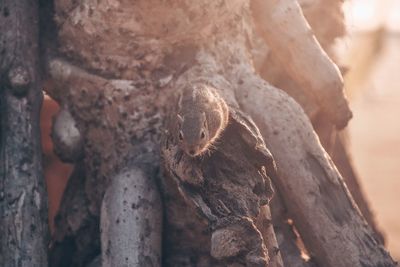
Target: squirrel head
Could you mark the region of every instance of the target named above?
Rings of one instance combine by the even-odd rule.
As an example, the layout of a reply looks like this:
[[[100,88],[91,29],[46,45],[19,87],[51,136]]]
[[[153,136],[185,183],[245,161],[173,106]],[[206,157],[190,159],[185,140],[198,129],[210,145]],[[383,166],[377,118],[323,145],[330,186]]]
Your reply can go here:
[[[202,112],[198,114],[193,114],[182,116],[178,114],[178,141],[181,148],[185,153],[192,157],[195,157],[200,155],[206,151],[209,144],[209,134],[206,116],[205,112]]]

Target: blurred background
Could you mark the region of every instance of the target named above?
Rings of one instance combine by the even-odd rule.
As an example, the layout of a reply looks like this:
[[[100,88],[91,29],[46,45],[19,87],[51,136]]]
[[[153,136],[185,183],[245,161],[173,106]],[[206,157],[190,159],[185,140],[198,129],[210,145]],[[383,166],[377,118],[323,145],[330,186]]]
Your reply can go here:
[[[348,69],[345,75],[346,89],[354,115],[347,130],[348,145],[362,188],[375,215],[379,227],[385,235],[387,247],[396,260],[400,260],[400,87],[400,0],[346,0],[344,7],[347,22],[348,36],[337,43],[337,49],[341,63]],[[52,117],[60,109],[55,102],[46,97],[42,111],[42,140],[44,156],[44,164],[49,196],[49,221],[51,229],[54,230],[53,220],[59,205],[66,182],[72,170],[71,165],[61,163],[54,154],[50,136]]]
[[[354,115],[349,125],[348,130],[349,141],[348,146],[363,190],[374,213],[380,229],[384,232],[388,249],[394,258],[400,261],[400,0],[351,0],[344,3],[348,32],[348,37],[338,43],[338,50],[341,61],[349,69],[345,77],[346,88]]]

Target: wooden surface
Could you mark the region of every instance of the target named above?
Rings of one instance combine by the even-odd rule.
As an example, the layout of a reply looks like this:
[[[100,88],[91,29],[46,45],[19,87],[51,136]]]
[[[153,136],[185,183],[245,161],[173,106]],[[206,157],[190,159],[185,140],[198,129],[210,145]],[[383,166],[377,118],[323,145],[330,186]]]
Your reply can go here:
[[[366,223],[345,185],[341,176],[329,157],[320,144],[309,120],[298,104],[284,93],[269,85],[261,79],[248,73],[243,73],[242,77],[234,74],[245,82],[238,89],[238,98],[243,109],[253,117],[273,154],[277,164],[278,172],[278,179],[273,180],[281,193],[290,214],[307,248],[317,263],[322,266],[395,266],[393,261],[385,249],[375,237],[373,231]],[[252,93],[242,93],[250,90]],[[269,114],[267,117],[259,114]],[[260,113],[260,109],[265,111]],[[342,257],[345,253],[346,257]]]
[[[100,203],[109,184],[123,168],[134,162],[144,160],[155,168],[159,167],[158,142],[164,131],[160,123],[168,116],[168,101],[165,97],[184,83],[203,81],[213,84],[232,107],[251,116],[259,128],[263,137],[276,156],[279,174],[273,180],[281,193],[282,199],[312,258],[322,266],[394,266],[391,258],[379,243],[374,240],[372,232],[359,213],[339,174],[317,139],[310,122],[298,104],[287,95],[255,75],[248,49],[248,42],[254,31],[249,9],[240,0],[231,5],[226,2],[218,6],[212,1],[189,2],[185,0],[163,2],[154,9],[147,1],[124,2],[120,5],[110,5],[106,2],[91,2],[87,5],[59,0],[56,17],[60,26],[61,54],[66,58],[50,62],[51,75],[58,86],[48,91],[55,99],[68,107],[85,141],[83,167],[85,171],[84,190],[88,208],[85,212],[97,219],[100,212]],[[203,177],[196,172],[177,175],[183,183],[173,186],[175,181],[166,179],[173,187],[163,198],[168,219],[179,227],[167,228],[164,245],[166,256],[178,255],[169,262],[189,266],[194,258],[185,256],[195,254],[195,261],[213,263],[219,261],[248,266],[264,266],[267,261],[267,252],[262,235],[253,224],[260,204],[266,204],[268,197],[265,191],[253,190],[261,175],[248,160],[252,158],[247,148],[257,151],[259,147],[254,142],[254,136],[261,136],[255,128],[245,124],[243,130],[221,141],[222,148],[210,156],[222,162],[220,166],[215,162],[205,160],[208,166],[199,163],[201,172],[214,175]],[[298,47],[285,46],[290,40],[301,49],[292,51],[289,72],[316,95],[318,102],[330,115],[330,120],[340,128],[346,124],[350,115],[343,93],[340,73],[310,33],[310,29],[295,1],[280,1],[288,6],[280,11],[291,11],[291,16],[267,14],[261,19],[274,38],[266,39],[282,61],[286,60],[278,48]],[[193,203],[202,216],[195,216],[182,199],[172,198],[183,194]],[[323,76],[313,74],[315,67],[306,60],[307,55],[317,61]],[[213,176],[223,179],[231,177],[225,189]],[[247,179],[239,179],[244,169],[253,174]],[[211,221],[211,232],[198,231]],[[177,218],[185,217],[191,222],[183,224]],[[219,195],[210,185],[225,193]],[[82,220],[76,229],[84,230]],[[124,24],[120,18],[132,18]],[[199,249],[184,250],[192,245]],[[183,9],[171,8],[174,3]],[[235,167],[244,167],[232,174]],[[164,21],[159,14],[167,14]],[[144,32],[152,33],[148,35],[135,34]],[[199,166],[189,161],[188,166]],[[187,168],[177,169],[181,171],[193,169]],[[231,218],[224,213],[235,214]],[[294,3],[295,9],[287,8]],[[245,197],[237,195],[240,190]],[[237,236],[244,237],[241,243]],[[292,25],[297,31],[290,31]],[[249,131],[258,135],[248,135]]]
[[[45,192],[44,178],[42,174],[42,159],[40,142],[39,113],[42,100],[41,84],[41,74],[39,64],[38,31],[38,1],[11,1],[5,0],[0,2],[0,52],[0,106],[1,110],[0,183],[0,223],[1,227],[0,242],[0,266],[27,266],[39,267],[47,265],[47,248],[49,234],[47,220],[47,198]]]

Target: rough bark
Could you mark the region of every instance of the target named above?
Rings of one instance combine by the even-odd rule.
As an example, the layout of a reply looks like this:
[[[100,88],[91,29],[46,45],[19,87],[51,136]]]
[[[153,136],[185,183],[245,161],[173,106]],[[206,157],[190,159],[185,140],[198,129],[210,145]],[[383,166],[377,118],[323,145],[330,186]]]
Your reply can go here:
[[[310,123],[301,109],[291,98],[268,85],[255,75],[250,61],[248,48],[253,32],[248,1],[177,0],[173,1],[86,1],[79,3],[75,1],[59,0],[56,4],[60,38],[60,51],[65,60],[53,60],[49,66],[56,85],[47,92],[69,110],[84,140],[83,167],[86,173],[83,189],[88,208],[85,214],[98,218],[104,193],[112,180],[118,178],[118,173],[130,164],[144,162],[156,170],[159,166],[158,143],[162,134],[161,121],[168,116],[168,96],[180,84],[193,81],[210,82],[237,112],[233,112],[231,118],[245,110],[256,121],[278,160],[279,174],[274,180],[295,223],[312,257],[322,266],[392,266],[393,262],[381,246],[377,244],[347,192],[339,175],[320,145]],[[174,175],[159,177],[165,184],[163,199],[167,219],[163,250],[165,254],[163,261],[168,266],[192,266],[194,261],[200,266],[218,266],[218,261],[231,264],[265,265],[266,259],[265,239],[270,246],[269,250],[274,251],[276,247],[275,238],[265,238],[266,232],[260,233],[255,222],[261,204],[266,202],[266,194],[253,189],[262,176],[249,161],[258,149],[254,144],[255,129],[249,121],[241,124],[243,117],[232,120],[231,129],[240,126],[236,132],[228,129],[217,150],[204,160],[208,165],[183,161],[185,166],[193,166],[195,174],[178,174],[192,168],[179,169],[179,164],[168,169],[178,171],[177,179]],[[313,37],[307,34],[308,26],[295,2],[282,0],[283,4],[295,4],[292,21],[284,27],[275,27],[281,30],[272,49],[279,52],[279,45],[290,35],[307,55],[321,64],[332,76],[311,75],[310,69],[298,67],[303,63],[292,54],[294,77],[314,89],[313,94],[322,94],[318,104],[327,108],[332,119],[340,128],[348,122],[349,112],[342,91],[340,74]],[[271,16],[260,20],[273,25],[285,16]],[[221,188],[218,179],[226,181],[227,188],[220,189],[226,194],[220,195],[210,185]],[[239,179],[245,169],[253,174],[247,179]],[[290,31],[291,26],[298,22],[299,31]],[[210,158],[222,161],[220,167]],[[232,149],[236,150],[236,157],[230,157]],[[240,190],[248,194],[237,196]],[[332,95],[335,101],[326,102]],[[173,148],[172,155],[180,155]],[[82,220],[77,228],[82,230]],[[244,152],[245,159],[237,151]],[[181,159],[171,157],[175,162]],[[208,222],[211,227],[206,232]],[[327,85],[328,91],[322,90]]]
[[[132,209],[126,210],[115,203],[106,201],[101,223],[106,231],[118,232],[118,226],[112,216],[106,216],[106,214],[125,214],[130,227],[139,231],[131,234],[137,236],[147,236],[141,242],[142,248],[151,247],[155,253],[150,259],[157,267],[161,253],[154,244],[159,242],[161,234],[160,229],[153,225],[154,221],[150,222],[152,228],[152,234],[148,236],[148,229],[143,222],[132,217],[132,212],[140,214],[146,213],[149,219],[159,218],[162,213],[160,206],[159,199],[153,196],[158,192],[156,186],[147,181],[145,176],[136,176],[140,169],[149,175],[150,179],[155,179],[159,162],[157,138],[158,133],[154,129],[159,121],[159,115],[156,106],[150,104],[155,95],[141,95],[130,81],[107,80],[59,60],[54,60],[51,64],[52,75],[57,79],[58,85],[68,89],[67,95],[53,95],[69,104],[72,113],[76,120],[76,124],[84,139],[84,148],[83,168],[85,172],[85,178],[79,183],[83,184],[82,196],[76,200],[85,201],[82,205],[85,209],[81,216],[92,218],[96,223],[88,220],[88,227],[99,230],[96,225],[100,216],[100,205],[105,191],[110,184],[119,185],[128,182],[125,175],[118,175],[121,170],[134,166],[138,168],[129,175],[138,181],[142,178],[142,183],[150,183],[146,188],[152,190],[152,194],[139,192],[140,186],[134,187],[129,190],[135,190],[143,203],[153,203],[143,208],[139,204]],[[58,240],[62,248],[67,241],[67,236],[74,237],[85,229],[86,220],[82,219],[76,223],[74,232],[67,234],[64,229],[69,229],[67,222],[61,220],[55,231],[62,236]],[[79,262],[68,263],[74,266],[84,266],[94,255],[86,255],[85,251],[94,251],[87,247],[91,245],[95,248],[101,246],[98,241],[94,240],[91,244],[84,244],[72,253],[83,254]],[[65,218],[76,216],[71,211],[69,207],[74,201],[65,199],[62,205]],[[109,250],[118,251],[122,254],[127,255],[132,247],[122,248],[118,246]],[[63,261],[63,257],[58,255],[54,248],[54,266]],[[108,261],[111,265],[119,257],[103,254],[103,259],[108,257]],[[128,261],[137,262],[139,256],[142,251],[138,251],[138,258],[130,254]],[[114,235],[111,245],[117,243],[121,235]],[[129,235],[125,234],[126,242],[133,239]],[[84,102],[90,99],[94,102],[88,105]],[[99,237],[99,232],[91,232],[94,236]],[[108,210],[106,206],[114,206],[114,210]],[[72,102],[67,102],[65,97],[71,98]],[[66,196],[73,197],[70,192],[66,192]],[[111,197],[109,192],[109,199],[115,200],[116,196]],[[81,99],[82,93],[89,97]],[[147,114],[147,117],[141,117],[141,114]],[[107,116],[105,120],[98,116]],[[97,91],[101,87],[105,91]],[[118,185],[114,190],[121,189]],[[137,94],[134,98],[135,90]],[[108,247],[108,243],[103,246]]]
[[[53,73],[53,77],[57,77],[59,83],[69,80],[74,80],[75,82],[80,81],[82,84],[85,80],[87,81],[91,81],[90,83],[86,83],[86,89],[91,90],[90,88],[95,88],[99,82],[100,79],[101,84],[105,85],[110,82],[106,82],[99,77],[85,73],[86,72],[77,68],[57,60],[51,64],[51,68]],[[222,92],[225,96],[228,102],[232,103],[235,100],[232,100],[232,96],[229,97],[229,93],[231,96],[233,91],[227,88],[228,82],[224,81],[223,77],[216,75],[218,76],[212,74],[213,69],[206,68],[206,74],[205,76],[203,65],[195,65],[192,72],[188,72],[184,75],[181,76],[179,82],[183,83],[186,82],[193,81],[195,76],[197,80],[205,79],[215,83],[213,84],[218,87]],[[249,204],[241,203],[246,205],[247,209],[251,209],[252,215],[246,214],[242,215],[240,220],[244,225],[245,229],[249,229],[250,233],[254,233],[251,235],[256,235],[259,241],[258,245],[254,244],[254,249],[258,250],[258,253],[261,253],[261,255],[266,252],[262,239],[256,227],[251,222],[257,217],[259,206],[257,203],[261,200],[256,200],[256,202],[250,202]],[[176,243],[174,246],[169,247],[169,250],[166,251],[166,257],[164,260],[171,266],[178,266],[175,264],[183,264],[182,261],[183,261],[182,257],[190,258],[188,252],[186,255],[181,251],[187,251],[189,246],[185,246],[185,249],[179,248],[182,250],[175,252],[170,252],[174,250],[171,247],[177,247]],[[271,225],[269,228],[269,233],[264,233],[267,238],[268,235],[268,244],[271,245],[271,251],[274,252],[270,254],[274,257],[270,257],[277,262],[275,266],[279,266],[279,254],[276,253],[277,244],[273,242],[275,240],[272,229]],[[246,184],[251,183],[248,179],[242,177],[245,177],[252,171],[256,173],[251,174],[258,178],[259,174],[257,169],[253,169],[248,166],[243,166],[237,169],[238,177],[235,179],[238,179],[246,181]],[[212,262],[214,260],[210,256],[210,246],[208,250],[206,245],[200,249],[204,250],[205,249],[203,257],[201,260],[203,261],[207,260]],[[170,240],[168,242],[177,243],[181,242],[178,240],[188,239],[184,242],[189,242],[191,240],[183,235],[179,235],[181,236],[166,238]],[[234,153],[233,154],[234,148],[229,148],[230,157],[234,158],[229,161],[235,160],[239,162],[243,159],[240,157],[233,157]],[[125,248],[122,248],[118,246],[114,249],[118,249],[118,253],[129,252],[129,247]],[[254,144],[244,144],[241,146],[246,146],[246,145],[250,148],[257,145],[261,150],[262,143],[258,144],[254,143]],[[68,88],[73,91],[69,92],[74,95],[75,94],[74,90],[80,90],[80,86],[76,87],[70,87]],[[202,225],[197,231],[206,231],[206,225]],[[153,161],[157,162],[157,158],[154,155],[150,157],[149,161]],[[235,192],[233,189],[226,191],[227,196]],[[251,187],[242,185],[243,190],[251,190]],[[122,236],[127,238],[128,234],[115,236],[116,240]],[[214,157],[212,161],[211,158],[209,162],[221,162],[222,160],[218,161]],[[168,233],[174,230],[166,228],[167,235],[174,235]],[[263,142],[258,135],[257,139],[255,135],[254,139],[259,141],[257,142]],[[121,178],[118,175],[117,176],[113,176],[117,181]],[[142,197],[145,201],[150,195],[146,195]],[[149,215],[155,212],[149,212],[149,210],[145,210]],[[235,194],[239,200],[239,194],[237,191]],[[141,233],[147,231],[140,231],[136,234],[139,235]],[[253,188],[255,185],[260,186],[259,182],[253,185]],[[118,229],[118,225],[115,225],[114,230]],[[200,251],[196,250],[197,258]],[[112,256],[103,255],[103,257],[108,257],[112,258]],[[180,202],[176,201],[172,204],[175,205]],[[241,233],[241,236],[246,236],[246,233]],[[87,196],[91,192],[86,190]],[[208,235],[208,240],[210,240],[212,236]],[[118,212],[119,209],[115,210],[114,208],[113,212]],[[234,222],[237,221],[233,219],[233,214],[231,218]],[[130,225],[131,227],[136,224],[131,223]],[[233,103],[233,107],[238,105]],[[101,185],[97,184],[97,186],[104,186],[106,185]],[[152,202],[150,198],[147,202]],[[183,224],[183,220],[178,223]],[[154,229],[153,229],[154,233],[158,232]],[[251,159],[250,154],[247,158]],[[269,194],[265,195],[268,199]],[[224,181],[224,179],[216,179],[219,180]],[[194,244],[198,244],[198,242],[193,242]],[[116,259],[120,258],[114,255]],[[166,207],[169,206],[167,201]],[[176,259],[170,259],[167,257],[174,258]],[[265,199],[261,202],[265,203]],[[107,246],[108,243],[102,245]],[[232,258],[228,261],[232,262]],[[225,168],[225,173],[228,168]],[[110,219],[105,220],[110,222]],[[66,74],[69,76],[62,76]],[[233,129],[232,132],[236,132]],[[236,149],[240,149],[237,146]],[[188,216],[189,219],[192,216]],[[102,221],[102,224],[106,223]],[[103,253],[107,253],[104,250]],[[125,260],[125,257],[121,258]],[[249,260],[255,260],[254,258]],[[109,84],[111,87],[112,83]],[[232,139],[231,137],[227,140]],[[236,163],[232,165],[237,165]],[[226,173],[227,177],[229,175]],[[262,180],[260,182],[264,183]],[[215,203],[219,205],[218,202]],[[256,259],[258,257],[254,256]],[[270,160],[270,158],[266,158]],[[68,195],[68,191],[66,194]],[[251,220],[248,218],[252,218]],[[135,259],[134,257],[131,259]],[[175,258],[179,258],[178,260]],[[243,170],[240,172],[238,171]],[[249,165],[252,166],[252,164]],[[241,176],[238,175],[241,174]],[[244,198],[244,196],[241,197]]]
[[[278,178],[274,181],[281,192],[290,214],[307,248],[317,263],[322,266],[395,266],[395,264],[383,247],[375,238],[374,234],[361,215],[339,173],[326,153],[321,146],[309,120],[299,105],[283,92],[269,85],[258,77],[241,69],[232,75],[242,82],[237,91],[237,96],[242,109],[250,114],[262,132],[268,145],[276,160],[278,169]],[[260,114],[269,114],[264,117]]]
[[[323,114],[319,114],[313,122],[314,128],[319,137],[322,145],[330,156],[341,174],[355,202],[368,223],[374,231],[376,238],[383,244],[385,244],[385,240],[384,235],[378,227],[373,213],[371,210],[363,190],[355,171],[352,165],[352,161],[346,148],[345,142],[346,140],[346,132],[341,133],[336,130],[333,125],[332,125],[325,120]]]
[[[301,237],[295,232],[293,223],[291,222],[288,211],[284,203],[279,191],[276,190],[273,198],[271,202],[272,218],[274,229],[281,254],[283,260],[284,266],[303,267],[316,267],[317,265],[310,259],[305,259],[304,256],[310,256],[304,251],[304,247],[300,247],[299,244],[301,244]]]
[[[98,204],[105,190],[119,168],[126,165],[125,159],[145,151],[152,153],[151,159],[154,164],[158,164],[158,156],[151,150],[158,143],[160,130],[159,123],[164,114],[166,89],[170,81],[176,79],[189,66],[194,63],[193,47],[209,42],[196,36],[200,30],[207,36],[212,36],[215,27],[202,29],[204,21],[200,20],[191,27],[180,32],[186,25],[189,13],[183,13],[172,5],[164,3],[156,8],[142,1],[124,5],[110,10],[108,5],[100,5],[92,9],[92,5],[86,6],[97,14],[91,18],[106,15],[109,24],[91,24],[85,10],[78,8],[72,11],[81,21],[83,28],[76,28],[74,22],[68,19],[68,14],[58,12],[58,19],[62,20],[65,14],[67,17],[60,32],[62,43],[62,51],[71,58],[78,59],[92,74],[59,61],[53,62],[50,67],[53,77],[56,81],[56,87],[48,92],[60,102],[66,104],[84,137],[85,165],[87,176],[85,183],[85,192],[89,201],[90,213],[98,215]],[[163,14],[173,13],[169,19],[183,24],[176,28],[175,23],[166,24],[172,31],[161,39],[136,37],[117,30],[120,26],[118,19],[112,20],[116,16],[120,16],[121,12],[128,14],[134,18],[141,16],[147,12],[159,12]],[[208,12],[215,20],[226,24],[235,14],[222,12],[217,3],[210,1],[211,6],[218,7],[213,9],[200,3],[190,2],[198,9]],[[93,35],[87,35],[87,30],[102,31],[102,27],[110,29],[109,34],[105,34],[93,44],[93,49],[87,50],[87,42]],[[135,21],[127,21],[128,31],[134,29],[134,34],[157,31],[159,23],[155,21],[155,28],[139,28]],[[113,40],[119,40],[118,54],[123,50],[126,54],[126,58],[114,57],[115,50],[111,49]],[[104,58],[96,62],[92,60],[93,51]],[[83,44],[78,42],[77,36],[83,37]],[[186,45],[196,40],[200,42],[195,45]],[[57,2],[59,8],[68,2]],[[177,236],[174,242],[179,242],[183,236]],[[206,258],[211,258],[209,249],[206,253]],[[78,35],[71,39],[69,34]],[[132,54],[130,47],[136,47]],[[150,19],[157,17],[145,15]],[[174,44],[181,42],[181,47]],[[103,77],[93,74],[100,73]]]
[[[174,180],[185,200],[189,202],[193,212],[195,207],[208,224],[210,229],[207,238],[209,244],[200,244],[190,240],[190,236],[184,237],[190,245],[185,244],[185,248],[178,248],[177,255],[170,256],[193,257],[192,255],[183,251],[190,249],[197,252],[197,246],[206,246],[203,260],[208,253],[217,261],[214,265],[223,266],[267,266],[283,266],[274,234],[271,223],[256,225],[262,207],[264,215],[270,217],[269,208],[260,206],[267,204],[272,195],[272,188],[268,177],[266,173],[275,171],[272,157],[265,147],[261,136],[252,121],[231,106],[229,123],[215,149],[208,155],[192,158],[185,154],[178,146],[178,141],[174,132],[168,131],[163,144],[163,156],[167,173]],[[170,110],[172,125],[176,120],[176,107]],[[167,214],[167,221],[173,226],[174,220],[170,218],[171,214]],[[213,77],[210,73],[208,82],[212,84]],[[178,98],[172,101],[172,106],[177,104]],[[177,266],[177,263],[169,262],[170,266]],[[265,245],[269,245],[269,255]],[[198,262],[193,262],[193,266],[198,266]],[[237,153],[240,149],[241,153]]]
[[[300,83],[289,73],[285,62],[277,58],[277,55],[269,51],[257,68],[262,78],[266,80],[274,86],[284,90],[299,103],[313,123],[314,128],[323,146],[330,156],[344,179],[348,188],[366,220],[371,225],[380,241],[384,244],[384,238],[382,233],[377,227],[374,216],[370,209],[359,183],[348,153],[344,144],[344,136],[335,129],[334,124],[327,118],[328,116],[323,110],[317,99],[310,94],[310,90],[305,85]],[[322,48],[337,65],[338,63],[334,47],[335,41],[339,38],[343,37],[346,33],[344,15],[342,8],[343,1],[339,0],[323,0],[319,1],[311,0],[298,1],[305,17]],[[259,49],[265,49],[261,45]]]
[[[268,266],[273,267],[281,267],[285,266],[282,254],[277,235],[275,230],[269,205],[265,205],[260,208],[260,212],[256,221],[256,226],[262,234],[265,244],[268,250],[268,254],[270,259]]]
[[[0,223],[1,227],[0,242],[0,266],[47,266],[48,229],[47,220],[47,200],[42,173],[39,121],[39,114],[42,98],[40,79],[38,40],[38,1],[11,1],[5,0],[0,2],[0,90],[1,126],[0,183]]]

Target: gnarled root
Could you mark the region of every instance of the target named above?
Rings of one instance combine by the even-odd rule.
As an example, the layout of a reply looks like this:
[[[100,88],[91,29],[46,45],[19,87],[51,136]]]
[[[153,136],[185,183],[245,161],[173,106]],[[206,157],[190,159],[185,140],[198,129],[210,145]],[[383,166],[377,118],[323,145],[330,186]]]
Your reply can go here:
[[[83,157],[78,163],[79,167],[70,181],[62,203],[54,243],[52,251],[52,266],[64,266],[59,264],[64,260],[68,262],[65,266],[84,266],[100,252],[99,230],[100,208],[106,189],[108,193],[104,199],[101,223],[103,231],[103,263],[112,266],[128,265],[147,266],[140,263],[152,262],[153,266],[161,265],[161,200],[157,197],[158,189],[153,180],[157,175],[159,161],[157,127],[161,117],[156,105],[146,104],[146,101],[153,104],[159,95],[143,92],[153,87],[125,80],[109,80],[61,60],[55,59],[50,62],[52,76],[55,80],[56,87],[48,89],[48,93],[71,112],[66,121],[59,121],[61,128],[72,122],[82,136]],[[53,136],[66,143],[58,134]],[[69,151],[62,148],[62,154]],[[84,172],[83,178],[79,172]],[[138,242],[142,243],[138,249]]]
[[[309,120],[299,105],[285,93],[273,87],[254,74],[242,68],[233,75],[232,80],[241,80],[237,89],[237,99],[242,109],[252,117],[260,129],[277,163],[278,176],[274,178],[274,182],[281,192],[290,214],[304,241],[307,248],[320,266],[363,266],[367,261],[372,266],[394,266],[394,263],[386,251],[374,238],[374,234],[363,218],[348,191],[339,173],[320,144]]]
[[[352,116],[343,89],[344,85],[342,76],[338,68],[328,56],[323,49],[315,37],[296,0],[275,0],[271,1],[253,0],[251,2],[252,12],[257,24],[260,34],[268,44],[276,57],[281,63],[285,65],[288,73],[296,82],[314,96],[322,110],[326,113],[329,120],[340,129],[345,127]]]
[[[181,151],[172,133],[167,132],[162,145],[162,151],[168,184],[163,185],[166,190],[175,184],[178,188],[181,196],[190,208],[206,221],[203,227],[208,224],[212,231],[205,238],[211,241],[208,251],[217,262],[213,266],[237,264],[231,266],[266,266],[271,258],[272,266],[282,266],[279,252],[268,256],[267,244],[272,247],[271,251],[277,248],[276,239],[273,231],[261,233],[256,224],[260,211],[261,206],[268,204],[273,192],[267,173],[273,172],[275,168],[271,154],[267,150],[258,130],[252,121],[239,110],[231,105],[229,123],[212,152],[204,156],[192,158]],[[185,224],[185,218],[177,222],[167,211],[167,227],[174,229],[177,223]],[[197,245],[196,241],[190,242],[190,236],[181,236],[194,251]],[[186,247],[175,251],[177,255],[190,248]],[[210,74],[208,82],[213,83],[215,75]],[[186,80],[182,78],[177,82]],[[188,73],[185,77],[191,77]],[[175,264],[169,260],[171,265]],[[171,116],[172,120],[176,116]]]

